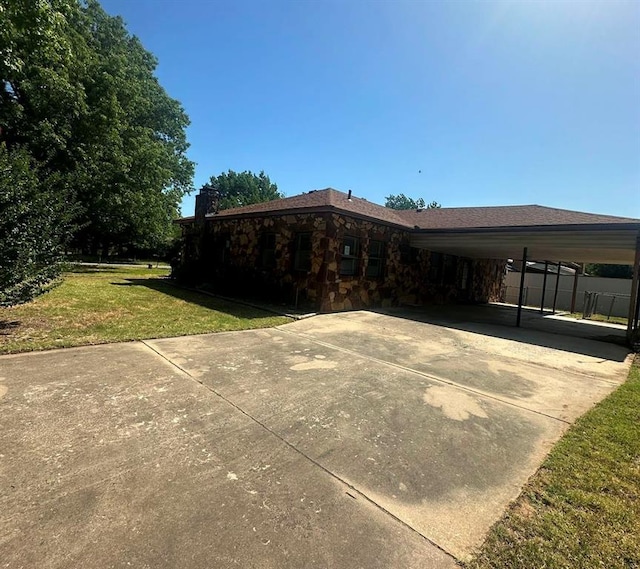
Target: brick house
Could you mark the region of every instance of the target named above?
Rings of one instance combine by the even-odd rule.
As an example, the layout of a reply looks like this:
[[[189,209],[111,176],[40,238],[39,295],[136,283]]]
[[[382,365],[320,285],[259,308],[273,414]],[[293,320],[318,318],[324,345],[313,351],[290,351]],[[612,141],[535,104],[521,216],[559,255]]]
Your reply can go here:
[[[306,305],[315,310],[325,312],[403,304],[414,304],[493,301],[499,299],[505,271],[505,260],[474,259],[434,252],[411,246],[411,237],[422,224],[428,226],[430,213],[443,210],[396,211],[333,189],[318,190],[283,199],[215,212],[212,195],[204,188],[196,198],[196,216],[179,220],[183,230],[184,244],[181,264],[175,273],[208,285],[213,291],[223,294],[267,297],[272,300]]]

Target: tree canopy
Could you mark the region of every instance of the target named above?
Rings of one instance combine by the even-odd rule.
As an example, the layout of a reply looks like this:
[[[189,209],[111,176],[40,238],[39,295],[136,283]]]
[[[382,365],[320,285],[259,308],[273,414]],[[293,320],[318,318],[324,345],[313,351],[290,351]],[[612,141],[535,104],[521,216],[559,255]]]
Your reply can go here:
[[[586,264],[586,273],[590,275],[595,276],[614,278],[618,278],[631,279],[633,275],[633,267],[630,265],[597,264],[596,264]]]
[[[77,247],[94,253],[116,247],[156,247],[173,234],[172,221],[177,217],[182,196],[192,189],[193,164],[186,156],[187,145],[185,131],[190,122],[180,103],[168,96],[154,74],[158,62],[126,28],[122,18],[109,16],[95,0],[0,0],[0,140],[4,181],[2,200],[21,199],[21,233],[27,237],[42,223],[43,204],[50,204],[48,212],[54,230],[47,239],[57,240],[56,244],[26,238],[18,243],[16,230],[2,233],[2,250],[18,250],[30,243],[32,258],[51,259],[49,252],[71,242]],[[5,230],[12,222],[12,208],[0,209],[0,224]],[[5,271],[22,272],[3,262],[2,287],[6,285]],[[29,256],[24,250],[15,260]]]
[[[401,193],[397,195],[390,195],[386,197],[385,206],[386,207],[397,210],[420,209],[428,209],[439,208],[442,206],[434,200],[428,204],[425,204],[425,200],[422,198],[415,199],[408,197]]]
[[[238,173],[230,170],[227,172],[210,178],[208,186],[217,191],[219,196],[218,209],[227,209],[284,198],[284,194],[279,192],[276,184],[271,182],[270,178],[262,170],[258,175],[248,171]]]
[[[1,0],[0,18],[0,139],[10,150],[21,148],[35,160],[41,175],[59,174],[58,185],[50,190],[66,192],[67,198],[77,206],[76,227],[73,237],[77,245],[94,249],[118,245],[150,245],[170,232],[171,222],[176,217],[182,196],[191,189],[193,165],[186,157],[187,144],[185,133],[189,120],[180,104],[166,94],[154,74],[158,62],[126,28],[121,18],[107,15],[96,0],[51,0],[45,3],[26,0]]]

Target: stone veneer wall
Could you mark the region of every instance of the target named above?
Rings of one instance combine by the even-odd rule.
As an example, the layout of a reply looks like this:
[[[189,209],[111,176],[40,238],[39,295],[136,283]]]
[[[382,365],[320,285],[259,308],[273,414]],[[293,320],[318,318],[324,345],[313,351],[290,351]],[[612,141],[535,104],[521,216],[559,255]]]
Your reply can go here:
[[[325,312],[402,304],[450,303],[459,301],[480,302],[499,300],[504,276],[505,262],[488,260],[467,260],[472,277],[466,290],[461,290],[464,260],[459,260],[454,283],[448,284],[428,282],[432,257],[428,251],[409,249],[410,233],[400,229],[333,213],[329,214],[291,215],[208,221],[202,240],[198,243],[197,228],[193,226],[185,229],[190,255],[199,258],[199,272],[223,293],[242,293],[261,292],[275,300],[307,302],[317,310]],[[356,276],[340,275],[341,245],[345,235],[360,239],[361,252]],[[293,264],[295,235],[303,232],[311,234],[311,270],[307,272],[294,271]],[[386,243],[384,269],[380,277],[365,277],[370,239]],[[276,234],[275,268],[265,269],[261,267],[261,240],[266,233]],[[226,262],[220,260],[220,244],[224,243]]]
[[[317,276],[320,271],[321,260],[316,253],[321,248],[326,226],[325,220],[319,215],[284,215],[280,216],[237,219],[220,219],[208,222],[200,246],[200,261],[201,271],[216,290],[229,294],[241,294],[268,298],[272,300],[289,303],[306,302],[316,307],[321,287]],[[297,233],[310,233],[313,253],[310,271],[294,271],[294,244]],[[275,234],[275,267],[262,266],[262,241],[266,234]],[[220,257],[221,243],[225,247],[224,262]]]
[[[501,261],[483,260],[469,260],[473,278],[468,291],[461,291],[459,285],[462,277],[463,263],[457,263],[457,273],[453,284],[441,284],[429,282],[432,254],[425,250],[411,250],[409,246],[410,232],[366,221],[359,220],[336,214],[327,215],[327,246],[324,252],[326,272],[323,276],[324,288],[320,310],[325,311],[336,311],[380,306],[384,307],[401,304],[416,304],[449,303],[461,301],[484,302],[499,300],[506,263]],[[339,275],[341,242],[345,235],[360,238],[362,247],[358,276]],[[373,278],[364,276],[368,257],[369,243],[371,239],[385,242],[385,267],[381,277]]]

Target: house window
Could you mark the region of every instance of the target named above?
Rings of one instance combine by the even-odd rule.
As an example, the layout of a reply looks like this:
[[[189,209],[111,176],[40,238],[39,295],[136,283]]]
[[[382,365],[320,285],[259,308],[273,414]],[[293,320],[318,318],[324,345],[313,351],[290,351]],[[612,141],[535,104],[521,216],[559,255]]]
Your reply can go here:
[[[429,282],[435,284],[441,284],[442,279],[443,267],[443,254],[435,252],[431,252],[430,256],[429,273]]]
[[[457,269],[457,265],[458,257],[451,255],[444,255],[443,272],[443,284],[448,285],[456,285]]]
[[[276,264],[275,254],[276,250],[276,233],[266,233],[262,235],[261,244],[260,259],[262,268],[275,268]]]
[[[217,236],[213,242],[213,260],[216,265],[223,265],[228,264],[229,260],[230,244],[230,235],[226,233]]]
[[[379,277],[383,275],[385,243],[382,241],[370,240],[369,245],[369,249],[368,262],[366,270],[366,277]]]
[[[340,267],[340,275],[356,275],[358,266],[360,247],[359,239],[349,236],[345,236],[344,238],[341,252],[342,256]]]
[[[408,242],[404,241],[406,242],[402,242],[399,248],[400,252],[400,259],[403,264],[414,264],[418,262],[419,249],[410,246]]]
[[[452,285],[456,284],[457,270],[457,266],[458,256],[450,255],[434,252],[432,252],[430,257],[429,280],[432,283],[438,285]]]
[[[294,264],[294,270],[299,271],[311,271],[311,255],[312,251],[311,242],[311,233],[300,233],[296,235],[295,241]]]

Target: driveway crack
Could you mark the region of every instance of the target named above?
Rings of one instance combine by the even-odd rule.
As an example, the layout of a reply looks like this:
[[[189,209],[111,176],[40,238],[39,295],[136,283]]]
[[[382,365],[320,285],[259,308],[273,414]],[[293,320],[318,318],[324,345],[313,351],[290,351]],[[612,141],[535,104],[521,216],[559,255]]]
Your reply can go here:
[[[376,358],[347,348],[319,340],[311,336],[301,333],[291,331],[282,327],[277,327],[278,330],[290,335],[308,340],[322,346],[383,365],[388,366],[444,384],[448,385],[473,394],[531,413],[569,425],[573,424],[571,422],[530,408],[501,398],[497,396],[481,390],[471,388],[443,378],[438,376],[410,368],[403,365]]]
[[[167,363],[178,370],[184,375],[219,398],[276,438],[293,451],[334,479],[349,489],[344,492],[354,499],[354,493],[410,531],[441,551],[457,563],[459,561],[451,553],[387,509],[318,461],[291,443],[264,423],[252,415],[223,394],[194,376],[187,370],[173,361],[163,353],[152,345],[143,340],[139,342],[153,352]]]

